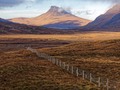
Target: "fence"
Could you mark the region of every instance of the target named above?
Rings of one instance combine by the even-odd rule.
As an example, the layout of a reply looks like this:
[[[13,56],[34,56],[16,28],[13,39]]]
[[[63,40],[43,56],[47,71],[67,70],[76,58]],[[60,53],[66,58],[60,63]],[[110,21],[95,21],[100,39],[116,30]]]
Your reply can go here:
[[[108,79],[102,77],[101,79],[101,77],[97,77],[91,73],[82,69],[79,68],[71,65],[67,63],[57,59],[58,58],[54,58],[53,56],[48,55],[44,53],[41,53],[36,50],[29,47],[26,49],[29,50],[34,53],[39,57],[46,59],[56,65],[60,67],[73,75],[77,76],[78,77],[82,77],[84,79],[88,80],[92,83],[96,84],[100,89],[105,90],[120,90],[120,82],[114,81],[112,81]]]

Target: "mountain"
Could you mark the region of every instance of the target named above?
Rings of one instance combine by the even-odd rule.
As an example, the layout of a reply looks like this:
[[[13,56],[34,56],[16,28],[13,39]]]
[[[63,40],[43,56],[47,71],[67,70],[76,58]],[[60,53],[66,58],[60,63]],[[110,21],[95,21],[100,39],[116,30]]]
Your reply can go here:
[[[0,23],[13,23],[9,21],[4,19],[0,18]]]
[[[36,26],[26,25],[24,24],[14,23],[5,19],[0,18],[0,34],[70,34],[76,32],[74,29],[74,31],[72,30],[68,32],[65,30],[50,29],[44,27]]]
[[[85,26],[86,29],[103,29],[109,26],[108,25],[110,26],[110,22],[112,26],[114,27],[115,24],[115,21],[117,23],[117,21],[118,21],[119,17],[118,17],[120,12],[120,4],[118,4],[114,6],[110,9],[106,13],[97,17],[94,21]],[[120,23],[118,23],[117,25],[119,24],[120,25]],[[117,16],[116,15],[117,15]],[[114,23],[113,22],[114,22]],[[114,25],[113,24],[114,24]],[[107,26],[106,26],[107,25]]]
[[[114,28],[112,29],[120,28],[120,13],[116,15],[105,24],[101,27],[105,28]]]
[[[87,19],[80,18],[74,15],[73,15],[62,8],[54,6],[50,6],[52,7],[45,13],[37,17],[31,18],[18,18],[10,19],[10,21],[11,21],[23,24],[38,26],[43,26],[49,28],[65,29],[69,29],[78,28],[81,26],[83,26],[89,23],[91,21],[89,20],[85,20]]]
[[[10,26],[15,23],[9,21],[5,19],[0,18],[0,34],[4,34],[11,31],[8,31],[12,28],[14,27]]]

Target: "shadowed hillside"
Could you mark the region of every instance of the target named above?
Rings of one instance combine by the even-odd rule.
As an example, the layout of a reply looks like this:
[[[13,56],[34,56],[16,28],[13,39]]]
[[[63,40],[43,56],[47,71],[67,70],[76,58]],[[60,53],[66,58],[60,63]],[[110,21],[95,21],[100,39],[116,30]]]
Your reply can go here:
[[[73,30],[70,30],[69,32],[65,30],[53,29],[42,27],[37,26],[33,26],[21,24],[11,22],[4,19],[0,19],[0,34],[66,34],[64,33],[70,34],[78,31]]]
[[[120,24],[119,21],[120,23],[120,17],[119,19],[120,15],[119,12],[120,14],[120,4],[116,4],[118,5],[115,5],[106,12],[106,13],[99,16],[92,22],[85,26],[84,29],[90,30],[90,29],[95,31],[99,31],[97,30],[102,31],[120,31],[120,26],[119,28]]]
[[[120,28],[120,13],[116,15],[110,20],[105,24],[104,23],[103,28],[114,28],[112,29]]]

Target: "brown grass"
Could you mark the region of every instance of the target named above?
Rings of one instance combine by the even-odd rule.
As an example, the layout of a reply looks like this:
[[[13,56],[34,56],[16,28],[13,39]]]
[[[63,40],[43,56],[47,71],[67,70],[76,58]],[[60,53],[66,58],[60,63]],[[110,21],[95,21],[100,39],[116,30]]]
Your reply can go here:
[[[76,78],[76,77],[71,75],[60,68],[59,68],[51,63],[47,61],[37,57],[36,55],[28,51],[24,50],[19,50],[21,51],[4,52],[6,53],[0,54],[0,90],[82,90],[85,88],[88,90],[92,87],[94,88],[95,86],[91,84],[90,84],[86,81],[84,81],[80,78]]]
[[[84,33],[72,34],[61,35],[63,34],[59,35],[54,35],[56,34],[48,35],[50,34],[46,35],[39,35],[29,34],[25,35],[27,34],[23,35],[25,34],[21,35],[0,35],[0,39],[4,38],[5,39],[17,39],[15,38],[19,39],[17,38],[22,39],[44,39],[53,40],[57,40],[72,41],[93,41],[104,40],[119,39],[120,39],[120,32],[90,32],[86,33],[88,32]]]
[[[71,43],[67,41],[57,40],[42,39],[19,39],[21,38],[17,39],[16,38],[14,39],[2,38],[4,39],[0,39],[0,51],[1,53],[5,51],[18,50],[24,49],[28,47],[39,48],[57,47],[63,45],[65,45]]]
[[[39,51],[47,53],[56,57],[68,63],[81,68],[82,69],[92,72],[94,75],[104,77],[109,78],[113,80],[120,80],[120,67],[119,69],[120,63],[120,40],[108,40],[110,41],[105,41],[89,42],[81,42],[75,43],[68,45],[63,46],[55,48],[47,49],[42,49]]]
[[[69,35],[1,35],[0,38],[0,90],[53,90],[89,90],[89,88],[93,87],[94,88],[95,86],[90,84],[86,81],[84,81],[80,78],[75,78],[77,77],[73,76],[54,65],[49,62],[46,61],[41,58],[36,57],[36,55],[32,54],[32,53],[25,50],[24,49],[30,46],[34,48],[38,49],[42,52],[44,52],[54,56],[68,63],[77,67],[79,67],[82,69],[88,70],[94,74],[94,75],[108,78],[116,80],[120,80],[120,67],[119,69],[120,63],[120,40],[110,40],[113,39],[120,39],[120,33],[118,32],[103,32],[99,33],[96,32],[92,33],[85,33]],[[50,48],[53,47],[55,48]]]

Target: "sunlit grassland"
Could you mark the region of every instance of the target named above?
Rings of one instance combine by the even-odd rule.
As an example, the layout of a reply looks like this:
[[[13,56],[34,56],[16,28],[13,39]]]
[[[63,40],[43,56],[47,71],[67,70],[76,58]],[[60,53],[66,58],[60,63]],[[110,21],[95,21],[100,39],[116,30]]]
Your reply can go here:
[[[116,39],[120,39],[120,32],[87,32],[89,33],[85,32],[87,33],[83,33],[69,34],[63,34],[65,35],[61,34],[62,35],[58,34],[59,35],[55,34],[50,34],[52,35],[47,34],[49,35],[45,34],[38,35],[30,34],[21,34],[19,35],[20,34],[14,35],[0,35],[1,40],[2,38],[7,39],[7,38],[10,39],[20,38],[23,39],[46,39],[59,40],[74,41],[90,41],[105,40]]]

